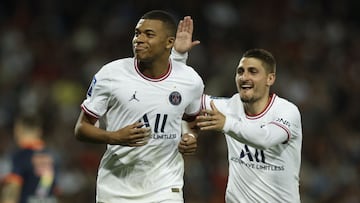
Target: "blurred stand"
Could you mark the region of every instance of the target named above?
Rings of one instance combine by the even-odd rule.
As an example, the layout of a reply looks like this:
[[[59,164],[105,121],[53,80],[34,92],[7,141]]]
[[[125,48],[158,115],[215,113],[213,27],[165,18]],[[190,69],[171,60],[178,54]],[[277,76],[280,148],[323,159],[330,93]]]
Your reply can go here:
[[[0,6],[0,176],[7,171],[7,155],[12,144],[11,133],[11,122],[16,112],[36,111],[46,118],[45,133],[47,143],[57,151],[62,161],[60,184],[63,192],[62,202],[93,202],[95,198],[95,183],[97,164],[105,146],[85,144],[74,141],[73,126],[80,110],[79,106],[86,93],[91,77],[102,65],[111,60],[132,55],[129,48],[133,34],[128,32],[141,14],[154,8],[167,9],[180,18],[186,15],[192,15],[195,25],[194,39],[200,39],[202,44],[192,50],[188,63],[194,67],[203,78],[206,85],[206,93],[215,95],[230,96],[236,91],[234,83],[235,69],[243,51],[255,47],[265,48],[273,53],[278,60],[278,80],[273,90],[280,96],[288,98],[299,106],[303,116],[303,152],[301,172],[301,196],[304,203],[344,203],[360,202],[359,176],[360,172],[360,79],[360,32],[358,28],[360,23],[360,4],[356,1],[310,1],[290,0],[262,1],[190,0],[174,1],[156,0],[151,2],[135,0],[110,1],[28,0],[2,0]],[[227,156],[223,136],[217,134],[200,136],[197,156],[186,158],[185,197],[187,203],[222,203],[227,175]]]

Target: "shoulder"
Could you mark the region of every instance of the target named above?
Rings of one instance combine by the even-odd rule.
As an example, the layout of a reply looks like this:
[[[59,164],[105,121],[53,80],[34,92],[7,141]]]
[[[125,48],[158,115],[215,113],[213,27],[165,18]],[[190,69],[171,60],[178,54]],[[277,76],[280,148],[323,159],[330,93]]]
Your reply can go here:
[[[110,62],[102,66],[100,70],[98,71],[97,75],[105,75],[109,76],[114,75],[114,72],[120,72],[132,67],[134,67],[134,59],[132,58],[121,58],[123,59],[118,59]]]
[[[298,122],[301,123],[301,114],[299,109],[295,104],[284,98],[278,97],[280,96],[275,95],[274,104],[274,108],[273,112],[277,112],[276,113],[277,116],[286,118],[294,122]]]
[[[202,83],[202,79],[201,77],[194,69],[194,68],[183,63],[177,62],[179,61],[172,60],[172,64],[173,70],[175,74],[184,76],[193,80],[201,81]]]
[[[299,108],[292,102],[287,99],[281,97],[277,95],[274,95],[275,99],[274,97],[274,102],[279,109],[284,109],[282,110],[287,111],[291,110],[297,112],[299,112],[300,114]]]

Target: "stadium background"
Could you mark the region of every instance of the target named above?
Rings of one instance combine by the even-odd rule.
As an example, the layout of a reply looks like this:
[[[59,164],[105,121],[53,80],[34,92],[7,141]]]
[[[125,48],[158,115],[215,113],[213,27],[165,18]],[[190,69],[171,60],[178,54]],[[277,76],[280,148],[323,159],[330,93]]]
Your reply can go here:
[[[60,187],[62,191],[61,202],[94,202],[97,165],[104,149],[103,145],[87,144],[76,141],[73,135],[73,128],[80,110],[79,106],[90,83],[93,74],[107,61],[132,55],[131,42],[134,27],[141,14],[152,9],[167,9],[180,18],[186,15],[192,15],[195,25],[194,39],[200,39],[202,44],[192,50],[188,63],[194,67],[203,78],[206,85],[206,93],[221,96],[230,96],[236,92],[234,81],[234,70],[244,50],[257,47],[265,48],[274,53],[278,63],[278,78],[274,89],[277,94],[297,104],[302,112],[303,132],[304,138],[303,143],[301,177],[301,195],[303,203],[347,203],[360,202],[359,176],[360,168],[360,106],[360,29],[360,2],[347,0],[277,0],[273,1],[249,0],[236,1],[216,0],[175,0],[171,1],[107,0],[102,1],[68,0],[1,0],[0,6],[0,179],[9,168],[7,157],[15,145],[12,136],[12,121],[17,112],[37,112],[46,118],[45,139],[56,153],[61,164]],[[227,159],[224,137],[214,134],[201,136],[197,155],[186,159],[185,196],[187,203],[223,203],[227,174]]]

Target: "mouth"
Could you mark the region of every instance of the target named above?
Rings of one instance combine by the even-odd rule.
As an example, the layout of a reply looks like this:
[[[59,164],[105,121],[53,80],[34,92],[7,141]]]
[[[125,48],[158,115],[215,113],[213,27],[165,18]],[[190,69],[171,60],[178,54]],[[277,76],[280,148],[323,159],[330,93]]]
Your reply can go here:
[[[142,46],[134,45],[134,49],[133,47],[134,51],[135,52],[137,53],[145,51],[147,48]]]
[[[249,90],[253,88],[253,85],[249,84],[241,84],[240,87],[240,89],[245,90]]]

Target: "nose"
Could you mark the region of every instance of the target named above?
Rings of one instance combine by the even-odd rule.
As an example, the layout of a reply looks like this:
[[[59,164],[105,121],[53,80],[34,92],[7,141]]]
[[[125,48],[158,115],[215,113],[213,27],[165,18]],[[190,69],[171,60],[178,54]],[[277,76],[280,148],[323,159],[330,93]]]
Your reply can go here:
[[[143,42],[144,40],[144,35],[140,34],[134,36],[133,41],[135,43]]]
[[[243,81],[247,80],[249,75],[247,71],[245,71],[240,74],[238,74],[239,79]]]

